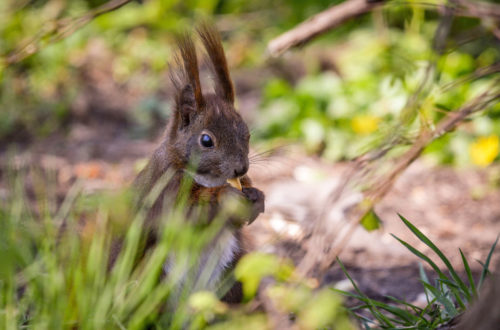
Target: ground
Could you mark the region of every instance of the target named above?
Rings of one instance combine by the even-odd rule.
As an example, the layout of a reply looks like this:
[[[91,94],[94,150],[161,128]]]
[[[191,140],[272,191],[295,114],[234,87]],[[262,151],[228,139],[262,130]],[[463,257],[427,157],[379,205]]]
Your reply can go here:
[[[481,266],[473,260],[485,260],[490,248],[500,231],[500,190],[494,185],[499,168],[479,169],[460,169],[429,165],[424,159],[415,163],[399,178],[391,191],[375,209],[383,223],[383,228],[370,233],[361,228],[357,229],[340,256],[348,270],[364,292],[372,297],[384,299],[385,294],[423,304],[422,286],[419,282],[418,259],[397,242],[390,234],[400,237],[436,260],[431,251],[415,238],[399,219],[398,213],[410,220],[436,243],[458,269],[462,269],[458,247],[471,261],[476,274]],[[68,132],[55,134],[48,138],[22,145],[2,151],[1,162],[4,168],[9,158],[19,165],[38,164],[57,173],[59,192],[61,197],[76,179],[81,179],[85,190],[90,193],[97,190],[119,188],[130,184],[139,167],[153,151],[161,137],[161,132],[156,139],[133,139],[127,132],[127,126],[97,121],[90,124],[74,123]],[[308,215],[322,204],[322,199],[335,185],[349,167],[349,163],[329,164],[316,157],[305,155],[299,148],[291,147],[263,162],[251,166],[250,173],[256,187],[261,188],[267,196],[266,211],[250,228],[259,249],[289,257],[298,262],[303,255],[304,234],[315,219]],[[333,265],[323,280],[325,285],[336,285],[343,289],[350,288],[338,265]],[[8,193],[3,183],[0,187],[0,196]],[[495,265],[500,260],[498,253],[494,260]],[[346,203],[356,203],[356,196]],[[5,184],[6,174],[3,170],[2,180]]]
[[[459,169],[434,165],[423,159],[416,162],[398,179],[389,194],[374,208],[383,222],[382,229],[369,233],[359,227],[341,253],[340,258],[363,291],[372,297],[382,299],[386,294],[422,304],[423,288],[419,281],[418,259],[397,242],[390,234],[396,235],[437,260],[430,250],[415,238],[398,218],[398,213],[407,218],[434,241],[459,269],[463,269],[458,248],[462,248],[477,275],[480,265],[473,260],[485,260],[491,246],[500,232],[500,169],[498,165],[483,169]],[[75,180],[80,179],[86,193],[106,189],[118,189],[128,185],[162,138],[163,119],[158,119],[149,134],[136,134],[135,128],[123,113],[136,101],[134,95],[99,82],[99,71],[89,69],[85,77],[88,88],[84,88],[84,93],[76,98],[71,117],[66,127],[43,138],[32,138],[19,141],[4,141],[0,147],[0,198],[6,194],[7,164],[14,164],[19,167],[36,165],[54,171],[58,182],[58,193],[61,199]],[[266,212],[249,227],[260,250],[275,253],[292,258],[297,264],[303,255],[303,247],[313,238],[303,239],[315,221],[311,214],[324,204],[324,198],[342,178],[350,167],[350,163],[332,164],[307,154],[298,146],[289,145],[276,154],[261,162],[251,165],[250,173],[255,185],[266,193]],[[239,108],[246,119],[252,121],[259,99],[254,88],[262,78],[238,80],[238,76],[249,77],[248,72],[236,73],[236,86],[239,93]],[[350,288],[338,265],[333,265],[322,280],[323,285],[336,285],[341,288]],[[358,195],[352,194],[341,207],[341,211],[360,200]],[[492,263],[497,265],[500,260],[497,252]],[[161,97],[168,98],[168,92],[159,91]],[[258,146],[252,150],[253,154],[261,151]]]

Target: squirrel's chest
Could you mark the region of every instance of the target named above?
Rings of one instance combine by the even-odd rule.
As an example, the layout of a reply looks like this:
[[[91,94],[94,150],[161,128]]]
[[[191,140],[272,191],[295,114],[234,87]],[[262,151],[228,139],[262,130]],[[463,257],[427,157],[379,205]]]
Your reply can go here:
[[[233,232],[225,228],[221,235],[216,241],[212,248],[205,252],[201,259],[201,263],[206,264],[206,266],[213,268],[209,285],[217,283],[226,270],[234,264],[234,260],[240,249],[238,240]],[[208,261],[211,259],[215,260],[212,262]]]
[[[193,291],[200,290],[215,289],[221,278],[227,269],[233,266],[235,259],[240,252],[241,247],[239,241],[234,232],[228,229],[224,229],[214,241],[206,246],[201,254],[193,257],[196,258],[195,269],[186,269],[180,270],[182,274],[181,278],[191,277],[194,280]],[[176,255],[169,255],[163,266],[165,273],[168,274],[176,267],[182,265],[176,261]],[[177,269],[175,270],[176,274],[179,270]]]

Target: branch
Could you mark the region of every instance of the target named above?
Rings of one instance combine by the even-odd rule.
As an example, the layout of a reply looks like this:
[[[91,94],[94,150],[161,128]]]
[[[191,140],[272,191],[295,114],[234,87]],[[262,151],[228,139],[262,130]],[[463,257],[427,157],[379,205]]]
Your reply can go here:
[[[345,233],[339,238],[329,236],[329,231],[323,226],[327,226],[324,210],[318,217],[318,221],[312,240],[304,257],[297,267],[298,274],[302,276],[310,276],[314,273],[319,279],[329,269],[345,246],[362,219],[391,189],[395,181],[422,153],[425,148],[437,138],[452,131],[473,114],[500,100],[500,92],[492,86],[493,91],[488,91],[480,95],[468,104],[450,114],[438,123],[435,130],[431,131],[424,130],[415,143],[401,156],[397,158],[390,171],[383,177],[376,180],[372,186],[363,193],[364,200],[349,211],[346,218],[351,220]],[[346,176],[346,182],[365,170],[368,165],[365,158],[361,157],[354,165],[352,172]],[[342,192],[334,191],[330,200],[335,202]],[[493,83],[498,84],[498,79]]]
[[[376,8],[384,6],[409,5],[421,5],[425,7],[433,8],[439,12],[446,12],[447,7],[455,10],[454,15],[458,16],[480,18],[480,19],[489,18],[496,20],[500,20],[500,5],[480,1],[456,0],[455,4],[443,5],[437,5],[432,3],[399,1],[389,2],[386,0],[348,0],[340,4],[332,7],[299,24],[299,25],[270,41],[268,45],[268,52],[273,56],[278,56],[290,48],[305,44],[317,36],[339,26],[347,21],[369,12]]]
[[[385,0],[374,1],[366,0],[349,0],[332,7],[316,15],[274,39],[269,42],[268,50],[272,56],[278,56],[288,49],[302,44],[327,31],[336,27],[353,18],[368,12],[374,8],[380,6]]]
[[[23,46],[19,47],[18,49],[7,55],[5,59],[0,58],[0,62],[4,62],[7,66],[18,62],[34,54],[42,49],[43,45],[47,45],[61,40],[69,36],[99,16],[117,9],[132,1],[133,0],[112,0],[79,17],[71,19],[61,19],[40,32]],[[45,43],[43,43],[44,40],[49,40]]]
[[[474,1],[474,2],[467,0],[454,0],[461,8],[458,13],[458,15],[466,17],[484,18],[488,17],[493,19],[500,20],[500,5],[492,3],[488,3],[483,1]]]

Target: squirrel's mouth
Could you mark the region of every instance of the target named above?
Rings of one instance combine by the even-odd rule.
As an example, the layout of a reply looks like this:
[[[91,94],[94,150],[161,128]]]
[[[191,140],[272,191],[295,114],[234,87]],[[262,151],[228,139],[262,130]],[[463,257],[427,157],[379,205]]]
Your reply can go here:
[[[212,188],[223,186],[227,182],[227,178],[223,177],[216,177],[209,174],[208,174],[191,173],[195,182],[203,187]]]
[[[240,178],[236,177],[227,179],[223,177],[214,177],[210,175],[204,174],[194,173],[190,173],[193,177],[194,181],[198,184],[205,187],[210,188],[219,187],[228,184],[237,189],[241,191],[242,189]]]

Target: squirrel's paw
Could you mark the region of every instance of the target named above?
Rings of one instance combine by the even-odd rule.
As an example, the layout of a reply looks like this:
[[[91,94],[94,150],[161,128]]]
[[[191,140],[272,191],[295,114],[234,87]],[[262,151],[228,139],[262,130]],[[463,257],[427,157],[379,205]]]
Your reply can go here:
[[[263,192],[253,187],[246,187],[242,189],[242,192],[251,204],[250,208],[251,212],[250,216],[248,220],[248,224],[251,224],[257,217],[261,213],[265,212],[265,197]]]
[[[264,202],[265,198],[263,192],[253,187],[243,187],[241,191],[233,187],[228,185],[219,197],[219,200],[230,200],[237,201],[242,204],[236,204],[237,208],[241,211],[238,215],[234,215],[229,218],[229,222],[236,228],[241,228],[243,225],[252,223],[260,213],[264,212],[265,207]]]

